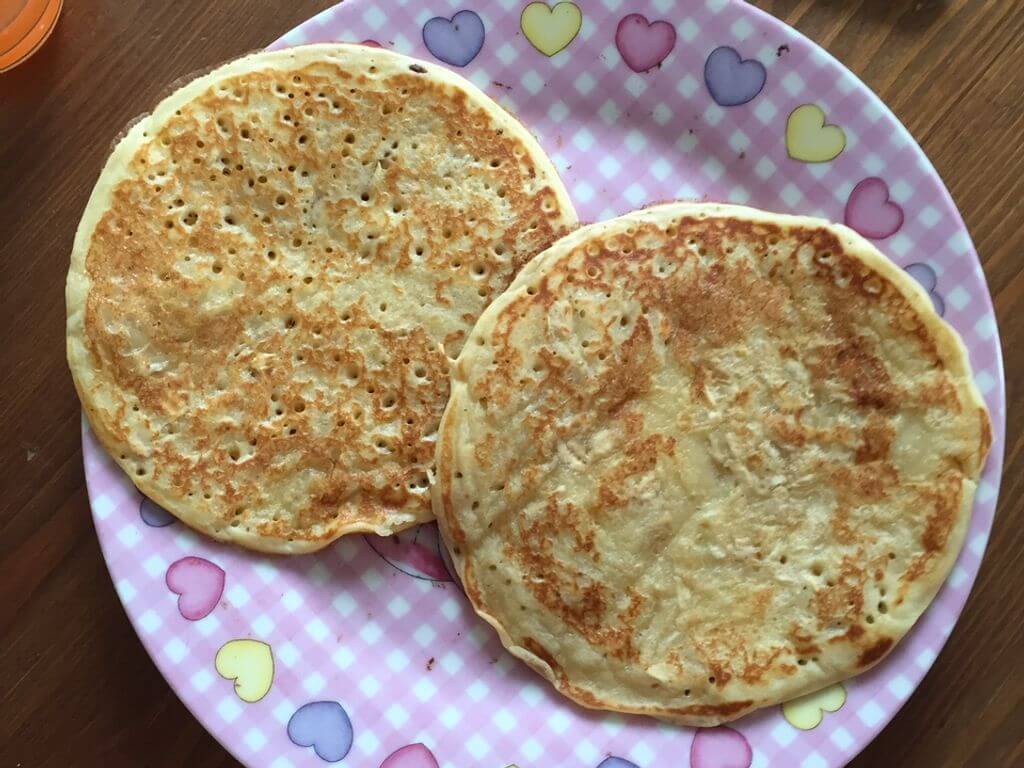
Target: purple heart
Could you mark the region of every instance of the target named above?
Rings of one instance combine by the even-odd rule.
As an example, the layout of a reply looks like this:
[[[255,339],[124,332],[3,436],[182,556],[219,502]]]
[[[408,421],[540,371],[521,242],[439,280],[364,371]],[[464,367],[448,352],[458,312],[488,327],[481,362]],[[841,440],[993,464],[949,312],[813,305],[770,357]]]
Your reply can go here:
[[[638,768],[635,764],[622,758],[614,756],[609,756],[598,765],[597,768]]]
[[[715,102],[721,106],[736,106],[744,104],[755,98],[763,89],[766,79],[766,68],[758,61],[753,59],[743,60],[736,50],[727,46],[722,46],[715,49],[706,60],[704,75],[708,90]]]
[[[165,581],[168,588],[174,593],[179,595],[178,608],[183,618],[192,621],[200,620],[211,613],[219,602],[224,590],[225,572],[218,566],[203,558],[188,556],[172,563],[166,572]]]
[[[449,19],[440,16],[432,18],[425,23],[422,32],[423,42],[432,55],[441,61],[454,66],[463,67],[473,60],[480,51],[484,43],[485,31],[481,18],[472,10],[462,10]]]
[[[905,267],[905,271],[923,287],[931,299],[935,310],[940,316],[944,316],[945,308],[944,300],[936,290],[937,284],[937,275],[932,267],[924,263],[913,263]]]
[[[353,732],[350,719],[343,707],[335,701],[315,701],[301,706],[290,718],[287,728],[288,737],[296,746],[313,748],[317,756],[328,762],[339,762],[349,753],[353,739]]]
[[[691,745],[690,758],[691,768],[750,768],[753,756],[752,750],[746,738],[739,732],[726,726],[698,730]]]
[[[929,293],[935,290],[937,283],[937,275],[932,267],[923,263],[914,263],[906,266],[905,271],[913,278]]]
[[[175,519],[170,513],[147,497],[143,497],[139,509],[140,517],[147,526],[160,528],[165,527],[173,523]]]

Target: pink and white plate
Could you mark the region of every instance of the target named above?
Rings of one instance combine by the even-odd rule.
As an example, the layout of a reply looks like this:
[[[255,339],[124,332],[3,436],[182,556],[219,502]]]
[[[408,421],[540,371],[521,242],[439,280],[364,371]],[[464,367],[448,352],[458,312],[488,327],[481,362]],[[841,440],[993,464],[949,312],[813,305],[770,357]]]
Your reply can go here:
[[[432,524],[389,539],[349,536],[316,556],[283,559],[227,548],[197,536],[140,495],[84,430],[85,463],[95,523],[115,587],[141,640],[168,682],[200,721],[241,763],[260,767],[321,766],[330,761],[356,768],[657,768],[742,768],[764,766],[815,768],[844,765],[878,733],[916,688],[953,628],[975,578],[992,523],[1001,469],[1004,435],[1004,382],[995,317],[979,261],[963,222],[937,173],[903,126],[867,87],[820,48],[793,30],[739,0],[570,0],[549,5],[525,0],[350,0],[315,17],[275,42],[273,48],[325,41],[367,42],[451,66],[522,118],[554,159],[584,220],[606,219],[654,201],[691,199],[733,202],[844,221],[868,237],[927,288],[937,308],[966,340],[978,383],[995,419],[995,445],[979,489],[966,547],[935,603],[890,658],[870,673],[790,705],[761,712],[725,727],[700,732],[634,717],[588,712],[566,701],[503,651],[492,631],[477,619],[448,573]]]

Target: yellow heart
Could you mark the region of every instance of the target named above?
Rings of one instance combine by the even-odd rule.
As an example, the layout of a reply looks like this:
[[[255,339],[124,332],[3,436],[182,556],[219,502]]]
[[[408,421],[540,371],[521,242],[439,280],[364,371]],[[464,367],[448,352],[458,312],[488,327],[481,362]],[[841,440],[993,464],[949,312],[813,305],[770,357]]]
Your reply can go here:
[[[274,667],[272,651],[269,645],[261,641],[245,639],[237,639],[228,642],[220,648],[216,655],[215,662],[216,671],[223,677],[234,681],[235,692],[241,700],[251,703],[261,700],[270,690],[274,676]]]
[[[793,726],[802,730],[811,730],[820,724],[824,716],[824,712],[836,712],[845,704],[847,693],[841,682],[836,684],[787,702],[782,705],[784,717]]]
[[[787,123],[786,136],[787,151],[790,157],[799,161],[811,163],[827,162],[834,159],[846,148],[846,135],[840,126],[827,124],[824,111],[815,104],[805,104],[796,108],[790,115]]]
[[[540,52],[550,57],[567,47],[580,31],[582,23],[582,13],[578,6],[571,2],[558,2],[553,8],[542,2],[531,2],[523,11],[521,18],[521,27],[528,41]]]

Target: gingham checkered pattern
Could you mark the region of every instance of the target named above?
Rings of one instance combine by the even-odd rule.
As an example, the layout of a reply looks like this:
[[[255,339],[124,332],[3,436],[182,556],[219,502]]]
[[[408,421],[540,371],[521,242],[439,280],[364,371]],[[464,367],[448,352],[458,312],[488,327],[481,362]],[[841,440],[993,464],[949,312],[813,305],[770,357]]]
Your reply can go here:
[[[430,59],[420,34],[425,21],[469,7],[480,15],[487,31],[482,51],[462,72],[525,120],[555,160],[584,219],[602,219],[653,201],[688,198],[729,201],[841,220],[848,194],[863,177],[880,176],[906,215],[901,230],[878,244],[898,263],[926,262],[936,272],[948,319],[963,336],[996,426],[995,446],[981,484],[966,546],[948,582],[913,632],[881,667],[848,683],[848,702],[813,731],[797,731],[774,708],[734,724],[753,747],[753,765],[813,768],[844,765],[888,722],[926,673],[955,623],[974,580],[992,523],[1003,454],[1004,386],[995,319],[977,256],[953,203],[931,165],[901,125],[869,90],[821,49],[772,18],[736,0],[576,0],[583,12],[583,29],[567,49],[549,58],[532,48],[518,26],[525,0],[350,0],[286,34],[273,48],[320,41],[373,39],[394,50]],[[360,537],[345,539],[318,556],[290,559],[268,558],[215,545],[176,525],[149,528],[139,517],[140,497],[84,430],[85,460],[95,522],[116,588],[142,641],[173,688],[206,727],[245,764],[277,768],[323,765],[313,750],[290,743],[285,727],[298,706],[314,700],[337,700],[353,721],[354,744],[343,765],[378,767],[383,758],[402,745],[422,741],[445,768],[595,766],[610,753],[643,767],[688,765],[693,731],[640,719],[586,712],[560,699],[542,681],[504,653],[492,632],[475,619],[457,587],[408,577],[384,563]],[[168,565],[187,554],[208,558],[228,574],[222,604],[198,622],[185,621],[164,581]],[[274,649],[275,677],[270,693],[256,704],[243,703],[213,666],[221,645],[236,638],[262,639]],[[717,107],[702,82],[706,55],[723,44],[765,64],[768,82],[753,102],[737,107]],[[847,149],[833,162],[811,165],[788,158],[784,138],[787,118],[795,106],[816,103],[847,135]],[[614,44],[615,25],[629,12],[672,22],[679,34],[674,50],[656,70],[637,75],[625,66]]]

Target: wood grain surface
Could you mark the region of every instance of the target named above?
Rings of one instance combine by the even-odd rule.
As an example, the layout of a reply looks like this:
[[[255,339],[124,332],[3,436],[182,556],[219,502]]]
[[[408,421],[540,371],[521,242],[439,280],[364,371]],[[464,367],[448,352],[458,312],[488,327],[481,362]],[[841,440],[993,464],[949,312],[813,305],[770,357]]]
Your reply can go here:
[[[0,79],[0,573],[0,766],[231,766],[237,764],[196,722],[160,677],[126,620],[103,563],[87,505],[79,433],[80,412],[64,357],[64,279],[75,226],[112,140],[132,117],[150,107],[168,82],[261,45],[331,4],[330,0],[247,1],[243,0],[68,0],[54,36],[32,60]],[[1024,765],[1024,460],[1020,401],[1024,368],[1024,187],[1024,3],[1011,0],[763,0],[756,2],[826,47],[878,92],[919,141],[946,181],[972,233],[996,303],[1006,362],[1009,407],[1006,467],[995,527],[978,582],[956,631],[923,684],[881,736],[851,765],[857,768],[1000,768]]]

